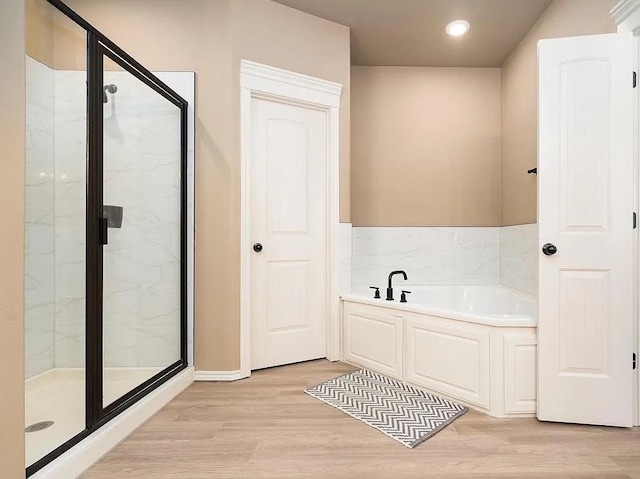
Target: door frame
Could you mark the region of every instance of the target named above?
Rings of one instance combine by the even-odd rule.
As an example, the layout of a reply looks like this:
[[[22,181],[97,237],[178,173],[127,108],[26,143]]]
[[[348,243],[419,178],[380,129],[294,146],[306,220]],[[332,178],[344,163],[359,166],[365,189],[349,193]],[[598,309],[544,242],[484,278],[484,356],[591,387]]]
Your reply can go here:
[[[621,0],[611,11],[611,16],[618,27],[618,33],[625,32],[633,32],[634,42],[633,65],[634,71],[640,73],[640,0]],[[639,88],[635,88],[633,92],[633,122],[634,180],[634,211],[640,215],[640,191],[639,184],[640,180],[638,166],[640,155],[640,96],[638,92]],[[640,295],[640,282],[638,276],[638,271],[640,267],[639,255],[640,245],[640,239],[637,228],[634,232],[633,250],[634,280],[634,318],[635,337],[634,350],[638,356],[638,345],[640,345],[640,321],[638,299]],[[640,366],[633,376],[633,402],[635,406],[633,412],[633,426],[640,426]]]
[[[188,248],[187,244],[188,222],[187,204],[188,192],[188,102],[150,71],[139,68],[126,57],[103,43],[93,32],[88,33],[88,55],[91,65],[88,71],[88,122],[93,127],[88,128],[87,197],[86,223],[87,227],[86,246],[87,250],[86,263],[86,337],[88,346],[85,353],[87,374],[86,389],[86,426],[88,430],[94,424],[117,414],[145,395],[150,386],[178,373],[187,367],[187,337],[188,277],[187,268]],[[99,220],[104,220],[103,208],[104,200],[104,142],[102,86],[104,82],[104,59],[109,59],[135,78],[146,85],[161,97],[180,110],[180,265],[179,269],[180,285],[179,293],[180,301],[180,357],[161,371],[107,405],[103,404],[104,372],[104,307],[103,267],[105,255],[101,234],[108,235],[108,227],[101,231]]]
[[[634,50],[633,67],[636,74],[640,76],[640,0],[621,0],[611,11],[611,15],[617,26],[617,32],[632,32],[634,36]],[[634,210],[640,216],[640,173],[639,169],[640,149],[640,85],[633,90],[634,99],[633,108],[633,125],[634,175]],[[637,228],[634,232],[634,254],[632,259],[634,266],[634,319],[635,337],[634,350],[638,357],[640,341],[640,307],[639,303],[640,291],[639,267],[640,237]],[[634,376],[633,395],[634,393],[633,404],[635,405],[633,413],[633,426],[640,426],[640,367],[637,367]]]
[[[327,255],[327,296],[326,301],[328,314],[326,332],[327,360],[336,361],[340,359],[339,266],[338,246],[339,239],[339,115],[342,86],[337,83],[242,59],[240,65],[241,135],[241,227],[240,250],[241,286],[240,297],[240,379],[251,376],[251,170],[250,166],[251,112],[251,100],[255,98],[308,107],[327,112],[327,132],[328,136],[326,197],[327,205],[326,251]]]

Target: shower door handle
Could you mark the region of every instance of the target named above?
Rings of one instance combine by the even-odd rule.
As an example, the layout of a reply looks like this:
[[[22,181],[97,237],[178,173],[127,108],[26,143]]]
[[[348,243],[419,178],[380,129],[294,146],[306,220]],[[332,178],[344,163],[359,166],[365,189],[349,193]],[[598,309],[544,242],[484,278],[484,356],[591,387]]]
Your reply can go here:
[[[99,244],[102,245],[107,245],[108,243],[108,223],[109,219],[105,217],[101,217],[100,219],[99,217]]]

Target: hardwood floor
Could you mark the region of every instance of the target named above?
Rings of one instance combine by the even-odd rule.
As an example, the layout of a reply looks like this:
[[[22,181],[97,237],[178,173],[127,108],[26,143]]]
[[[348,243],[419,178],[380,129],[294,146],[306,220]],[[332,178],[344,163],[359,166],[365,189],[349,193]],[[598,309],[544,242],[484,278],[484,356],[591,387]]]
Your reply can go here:
[[[303,389],[355,369],[348,365],[323,360],[254,372],[250,379],[228,383],[195,383],[136,432],[83,475],[83,479],[151,478],[155,479],[272,478],[399,479],[412,478],[553,478],[574,479],[583,478],[640,479],[640,429],[624,429],[545,423],[532,419],[496,419],[471,411],[415,449],[408,449],[372,428],[305,394]]]

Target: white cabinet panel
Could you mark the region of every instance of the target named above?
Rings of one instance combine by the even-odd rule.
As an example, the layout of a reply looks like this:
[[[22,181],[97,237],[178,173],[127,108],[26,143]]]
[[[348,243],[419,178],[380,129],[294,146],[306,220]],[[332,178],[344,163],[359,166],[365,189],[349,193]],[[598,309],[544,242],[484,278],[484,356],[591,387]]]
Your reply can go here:
[[[383,373],[398,379],[402,379],[402,352],[403,330],[403,318],[399,315],[388,314],[381,308],[351,303],[345,303],[344,308],[345,340],[345,361],[353,363]]]
[[[365,303],[343,300],[344,356],[346,361],[401,380],[438,395],[459,401],[494,417],[516,416],[531,416],[536,413],[537,397],[537,332],[535,327],[505,327],[473,323],[411,311],[395,309],[384,302]]]
[[[460,327],[447,320],[425,316],[407,315],[405,321],[405,346],[406,350],[405,373],[405,380],[427,388],[490,409],[489,371],[490,367],[490,345],[488,329],[483,327],[476,328],[468,324]]]
[[[505,390],[505,413],[536,413],[537,384],[537,339],[535,335],[528,336],[507,334],[504,336]]]

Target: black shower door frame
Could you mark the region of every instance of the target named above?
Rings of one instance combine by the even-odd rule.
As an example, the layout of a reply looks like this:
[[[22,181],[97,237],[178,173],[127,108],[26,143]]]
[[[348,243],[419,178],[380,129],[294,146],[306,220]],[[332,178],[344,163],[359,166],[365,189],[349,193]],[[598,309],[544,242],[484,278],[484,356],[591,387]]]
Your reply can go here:
[[[86,247],[85,374],[85,430],[75,436],[27,468],[26,472],[27,478],[47,465],[141,399],[188,367],[187,352],[187,165],[188,102],[177,93],[60,0],[46,0],[87,32],[87,162]],[[103,220],[104,141],[103,136],[103,86],[105,57],[109,59],[180,109],[180,155],[181,159],[180,230],[180,359],[105,407],[103,403],[103,325],[103,249],[101,224]]]

